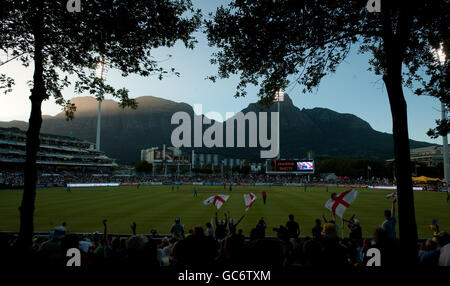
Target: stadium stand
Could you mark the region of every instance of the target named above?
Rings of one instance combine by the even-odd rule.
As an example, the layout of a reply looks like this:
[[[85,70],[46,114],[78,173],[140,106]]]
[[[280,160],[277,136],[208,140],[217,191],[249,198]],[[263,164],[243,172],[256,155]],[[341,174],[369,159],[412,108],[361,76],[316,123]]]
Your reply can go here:
[[[77,174],[98,174],[109,173],[118,166],[116,162],[100,151],[95,150],[95,144],[69,136],[61,136],[46,134],[40,134],[40,140],[41,144],[37,156],[37,160],[40,183],[51,182],[55,184],[62,183],[61,178],[71,177]],[[0,185],[22,186],[22,166],[25,161],[26,155],[26,133],[16,128],[0,128]]]

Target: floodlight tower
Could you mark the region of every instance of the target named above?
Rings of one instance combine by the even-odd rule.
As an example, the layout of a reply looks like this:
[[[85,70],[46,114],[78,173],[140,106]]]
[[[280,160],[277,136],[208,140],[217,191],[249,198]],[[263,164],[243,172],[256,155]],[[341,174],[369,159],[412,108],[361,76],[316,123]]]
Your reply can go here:
[[[275,94],[275,101],[277,102],[278,108],[278,139],[277,137],[278,145],[278,151],[279,149],[278,155],[278,159],[282,158],[281,157],[281,153],[280,136],[281,131],[280,118],[280,102],[283,101],[284,101],[284,91],[283,89],[279,89]]]
[[[105,80],[107,73],[109,69],[109,64],[103,59],[101,59],[97,64],[95,71],[95,76],[101,80]],[[100,152],[100,141],[101,121],[101,108],[102,98],[98,99],[98,108],[97,121],[96,142],[96,150]]]
[[[446,134],[442,136],[443,138],[443,148],[444,171],[445,181],[448,188],[450,171],[449,168],[449,158],[448,143],[447,134]],[[446,61],[446,55],[444,51],[443,43],[441,43],[439,49],[432,49],[437,65],[442,69]],[[441,119],[446,121],[447,117],[447,112],[446,107],[443,101],[441,99]]]

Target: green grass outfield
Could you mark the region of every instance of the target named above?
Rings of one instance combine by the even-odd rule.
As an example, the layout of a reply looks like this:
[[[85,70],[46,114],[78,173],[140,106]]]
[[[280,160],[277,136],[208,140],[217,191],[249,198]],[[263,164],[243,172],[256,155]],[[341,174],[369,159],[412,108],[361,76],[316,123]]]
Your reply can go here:
[[[197,199],[193,197],[193,186],[186,185],[172,191],[170,186],[142,186],[138,189],[134,186],[91,188],[73,188],[70,193],[63,188],[38,189],[36,201],[35,230],[45,232],[66,221],[70,232],[86,232],[103,231],[102,219],[108,219],[109,233],[130,233],[130,224],[135,220],[138,233],[149,233],[153,228],[162,234],[168,233],[175,217],[180,216],[187,229],[199,224],[203,225],[213,217],[216,211],[215,207],[203,205],[202,201],[213,194],[226,194],[232,196],[219,211],[219,218],[222,218],[225,211],[230,211],[233,218],[238,219],[244,212],[243,193],[254,192],[258,198],[239,227],[247,236],[260,217],[264,217],[268,226],[267,235],[274,235],[272,228],[286,223],[288,214],[292,213],[300,224],[302,236],[310,236],[315,219],[320,217],[324,213],[330,218],[330,212],[324,208],[325,202],[329,199],[331,192],[341,192],[346,189],[330,188],[328,194],[325,188],[309,187],[306,193],[303,187],[281,187],[235,186],[230,194],[228,188],[224,191],[222,186],[196,186],[199,191]],[[433,218],[438,219],[441,230],[450,231],[450,204],[446,203],[446,193],[415,191],[416,216],[419,235],[422,238],[432,237],[432,233],[427,228]],[[390,209],[391,201],[384,198],[388,191],[358,189],[359,194],[355,202],[346,212],[346,217],[354,213],[360,221],[365,236],[371,236],[373,229],[383,222],[383,210]],[[1,190],[0,195],[0,231],[19,231],[19,213],[18,208],[22,195],[21,190]],[[267,205],[262,204],[261,193],[264,189],[267,193]]]

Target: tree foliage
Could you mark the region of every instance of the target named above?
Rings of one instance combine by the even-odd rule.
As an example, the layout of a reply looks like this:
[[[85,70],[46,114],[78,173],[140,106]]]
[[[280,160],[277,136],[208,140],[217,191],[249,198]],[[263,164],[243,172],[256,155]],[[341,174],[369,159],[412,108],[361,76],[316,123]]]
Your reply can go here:
[[[121,71],[122,75],[137,74],[143,76],[155,75],[161,78],[167,73],[177,73],[173,68],[165,69],[159,66],[158,59],[153,56],[152,50],[159,47],[171,47],[179,40],[183,41],[187,48],[193,48],[196,41],[192,35],[200,23],[200,11],[195,11],[189,0],[164,0],[160,1],[150,0],[102,1],[99,0],[82,1],[80,13],[69,13],[66,8],[66,1],[29,1],[3,0],[0,24],[0,50],[18,58],[24,66],[29,66],[35,55],[35,33],[38,31],[42,40],[42,51],[44,71],[45,99],[53,96],[58,104],[63,106],[68,115],[73,115],[74,105],[64,98],[61,91],[66,87],[73,85],[76,93],[88,93],[102,100],[107,93],[119,99],[121,107],[136,107],[136,102],[130,98],[127,89],[114,87],[105,83],[103,79],[95,77],[95,66],[101,61],[105,61],[111,68]],[[0,74],[0,86],[12,90],[13,79],[6,74]]]
[[[361,177],[365,179],[374,177],[379,178],[392,178],[392,173],[388,169],[387,165],[383,162],[377,160],[363,159],[335,158],[331,158],[320,160],[317,164],[317,173],[333,173],[339,176],[347,176],[353,179],[357,179]]]
[[[367,1],[266,0],[257,1],[247,0],[233,0],[228,6],[218,8],[210,20],[206,21],[209,44],[218,47],[219,51],[213,54],[211,63],[218,65],[218,74],[209,78],[213,80],[238,75],[240,80],[237,86],[236,96],[245,96],[245,89],[249,84],[260,85],[259,95],[261,103],[271,104],[278,89],[285,88],[292,82],[303,86],[303,93],[309,92],[318,87],[321,80],[325,75],[335,72],[337,67],[347,56],[353,46],[358,46],[361,53],[370,53],[371,69],[383,79],[388,95],[393,123],[393,131],[399,211],[399,232],[401,236],[401,251],[405,264],[414,264],[417,259],[417,231],[412,187],[407,112],[407,106],[403,91],[404,87],[413,88],[418,95],[424,94],[438,98],[448,106],[449,102],[448,76],[449,60],[443,62],[438,68],[431,47],[437,48],[442,42],[444,51],[449,54],[449,0],[423,1],[395,1],[381,0],[381,13],[369,13],[366,8]]]
[[[170,47],[180,40],[189,48],[193,48],[195,41],[192,34],[200,25],[200,12],[193,9],[190,0],[133,0],[113,1],[91,0],[82,2],[81,12],[71,13],[67,10],[66,1],[42,0],[3,0],[1,4],[0,25],[0,50],[20,60],[24,66],[34,65],[34,71],[30,98],[31,104],[26,146],[26,158],[24,166],[24,189],[20,211],[20,232],[18,244],[25,249],[30,246],[34,228],[34,216],[37,174],[36,169],[39,135],[42,123],[41,105],[43,101],[53,97],[56,103],[62,105],[68,118],[72,119],[77,106],[63,98],[62,89],[73,85],[76,93],[88,93],[96,96],[101,101],[107,93],[121,100],[119,106],[137,108],[136,103],[125,88],[116,88],[106,83],[103,77],[95,76],[94,69],[100,62],[120,71],[124,77],[134,73],[143,76],[157,75],[160,79],[169,72],[176,73],[173,68],[167,70],[159,66],[158,60],[153,55],[153,49],[160,47]],[[14,80],[6,74],[0,74],[0,86],[7,90],[11,90]]]
[[[153,168],[153,165],[144,160],[137,162],[134,166],[135,171],[139,173],[151,173]]]
[[[218,8],[211,20],[205,21],[210,45],[218,47],[219,51],[214,53],[210,63],[218,65],[218,74],[210,77],[213,81],[219,78],[227,78],[232,75],[238,75],[240,79],[235,96],[246,96],[245,88],[250,84],[260,85],[259,95],[263,103],[272,103],[275,92],[280,88],[285,88],[291,83],[297,83],[304,87],[303,92],[310,92],[317,87],[324,76],[335,71],[337,67],[346,57],[353,45],[363,53],[369,52],[373,55],[370,62],[375,73],[381,75],[386,73],[386,56],[383,45],[383,24],[387,17],[392,21],[394,32],[391,36],[395,36],[400,29],[398,24],[402,6],[410,6],[411,28],[415,32],[408,35],[407,39],[394,37],[394,47],[402,53],[403,64],[406,68],[402,80],[405,85],[414,89],[416,94],[435,96],[450,106],[449,87],[449,59],[438,69],[432,47],[438,48],[441,42],[447,55],[450,51],[449,32],[449,1],[382,1],[383,13],[369,13],[366,9],[366,1],[300,1],[290,0],[278,1],[264,0],[260,1],[242,0],[234,0],[229,6]]]

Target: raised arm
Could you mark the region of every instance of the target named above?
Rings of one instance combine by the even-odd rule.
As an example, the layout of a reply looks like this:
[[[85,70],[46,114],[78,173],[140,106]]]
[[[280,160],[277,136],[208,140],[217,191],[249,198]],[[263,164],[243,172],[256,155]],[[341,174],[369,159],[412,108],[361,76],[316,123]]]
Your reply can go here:
[[[136,235],[136,222],[133,222],[131,226],[132,231],[133,235]]]
[[[226,212],[225,214],[225,227],[227,227],[229,223],[228,218]]]
[[[325,223],[329,222],[328,221],[324,213],[322,216],[322,217]]]
[[[394,216],[395,214],[395,205],[397,201],[397,199],[395,199],[392,201],[391,216]]]
[[[105,241],[107,238],[107,219],[105,219],[102,221],[104,228],[104,230],[103,234]]]

